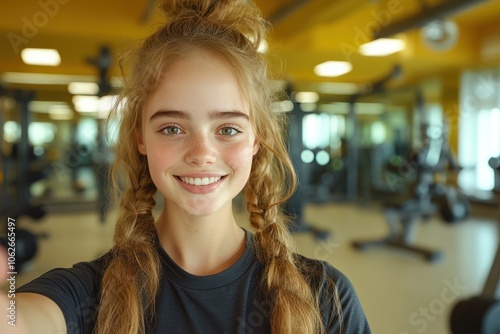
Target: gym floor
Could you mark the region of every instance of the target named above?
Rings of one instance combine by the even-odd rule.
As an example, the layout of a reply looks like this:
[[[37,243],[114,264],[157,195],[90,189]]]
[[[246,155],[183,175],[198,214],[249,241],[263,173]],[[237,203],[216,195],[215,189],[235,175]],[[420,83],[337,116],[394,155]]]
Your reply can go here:
[[[381,208],[374,205],[366,207],[344,203],[333,203],[324,205],[307,205],[304,213],[306,221],[316,227],[328,230],[332,235],[332,239],[320,243],[316,242],[311,234],[294,234],[298,252],[307,256],[326,260],[346,274],[354,284],[374,333],[389,334],[411,334],[415,333],[442,334],[449,333],[448,324],[449,314],[456,300],[480,293],[491,264],[498,241],[498,221],[494,219],[494,214],[480,218],[476,215],[465,222],[454,225],[447,225],[436,219],[418,225],[415,244],[444,251],[444,255],[440,262],[429,263],[417,256],[381,248],[374,248],[360,253],[350,245],[353,240],[377,238],[385,235],[387,228]],[[51,237],[40,241],[39,250],[35,258],[17,279],[18,286],[55,267],[67,267],[79,261],[91,260],[103,253],[110,247],[113,229],[114,212],[110,213],[104,224],[100,222],[96,211],[81,213],[50,213],[35,223],[28,218],[21,217],[17,222],[17,227],[25,227],[37,233],[48,233]],[[245,228],[247,217],[245,212],[237,211],[237,218]]]

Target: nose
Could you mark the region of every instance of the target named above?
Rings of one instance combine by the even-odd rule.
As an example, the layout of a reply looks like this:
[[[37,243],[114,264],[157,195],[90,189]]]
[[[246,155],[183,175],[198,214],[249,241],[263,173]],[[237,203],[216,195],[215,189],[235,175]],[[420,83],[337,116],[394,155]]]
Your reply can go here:
[[[200,166],[205,166],[214,163],[216,159],[217,151],[213,142],[206,135],[202,134],[194,134],[188,143],[187,152],[186,150],[185,158],[187,163]]]

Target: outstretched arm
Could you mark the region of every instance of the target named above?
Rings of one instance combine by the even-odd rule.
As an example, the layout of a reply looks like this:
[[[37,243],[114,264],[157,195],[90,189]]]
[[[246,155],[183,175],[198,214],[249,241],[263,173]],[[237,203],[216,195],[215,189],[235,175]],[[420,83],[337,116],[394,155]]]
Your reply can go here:
[[[66,325],[64,317],[60,309],[54,301],[42,295],[33,293],[18,293],[15,298],[15,311],[12,313],[13,317],[5,316],[2,320],[0,326],[0,332],[10,334],[33,334],[37,333],[58,334],[66,334]],[[12,299],[9,300],[5,294],[0,297],[0,309],[8,311]]]
[[[30,293],[9,294],[6,289],[0,289],[0,309],[4,313],[0,317],[0,333],[15,334],[48,333],[61,334],[66,333],[66,326],[64,317],[58,306],[50,299],[44,296],[38,294]],[[7,250],[0,244],[0,287],[3,287],[8,278],[7,271]]]

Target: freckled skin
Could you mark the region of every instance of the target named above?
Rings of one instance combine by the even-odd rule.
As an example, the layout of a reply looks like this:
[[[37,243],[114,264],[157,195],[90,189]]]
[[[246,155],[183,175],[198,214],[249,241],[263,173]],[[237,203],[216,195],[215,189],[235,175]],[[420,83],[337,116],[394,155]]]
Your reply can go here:
[[[249,120],[245,117],[215,118],[211,114],[237,111],[250,117],[248,105],[242,95],[235,75],[228,65],[214,56],[200,51],[170,66],[164,74],[159,87],[148,100],[142,115],[142,131],[138,139],[138,150],[147,156],[152,180],[164,197],[165,205],[168,211],[190,216],[206,216],[224,212],[231,215],[232,200],[242,189],[247,182],[253,157],[259,148]],[[212,185],[207,193],[200,194],[194,193],[179,180],[177,176],[202,177],[206,175],[211,176],[225,176],[216,186]],[[151,118],[159,111],[167,111],[167,115]],[[181,112],[182,116],[168,114],[169,111]]]

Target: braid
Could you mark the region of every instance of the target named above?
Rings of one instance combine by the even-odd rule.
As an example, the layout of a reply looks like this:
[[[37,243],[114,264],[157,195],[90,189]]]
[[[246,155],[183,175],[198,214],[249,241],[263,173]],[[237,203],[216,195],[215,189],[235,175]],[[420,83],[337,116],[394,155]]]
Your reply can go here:
[[[129,173],[130,186],[124,194],[120,204],[121,211],[116,224],[114,239],[113,256],[103,276],[102,285],[102,296],[97,321],[98,334],[111,333],[145,333],[144,321],[145,316],[154,317],[155,298],[159,280],[159,260],[155,248],[156,233],[152,211],[155,204],[154,196],[156,189],[152,182],[145,162],[139,162],[139,173]],[[140,159],[146,158],[140,155]]]
[[[292,240],[287,225],[287,219],[282,213],[280,207],[286,196],[279,197],[285,190],[278,180],[284,180],[286,169],[293,181],[295,177],[291,165],[287,165],[288,158],[278,152],[270,153],[266,148],[257,154],[247,188],[246,193],[251,226],[256,230],[255,236],[258,260],[264,264],[264,272],[262,280],[263,287],[271,297],[273,307],[270,321],[273,333],[316,333],[321,332],[321,319],[315,295],[306,281],[294,258],[292,247]],[[280,155],[284,160],[275,157]],[[293,192],[293,186],[288,191]],[[269,163],[270,159],[274,163]]]

